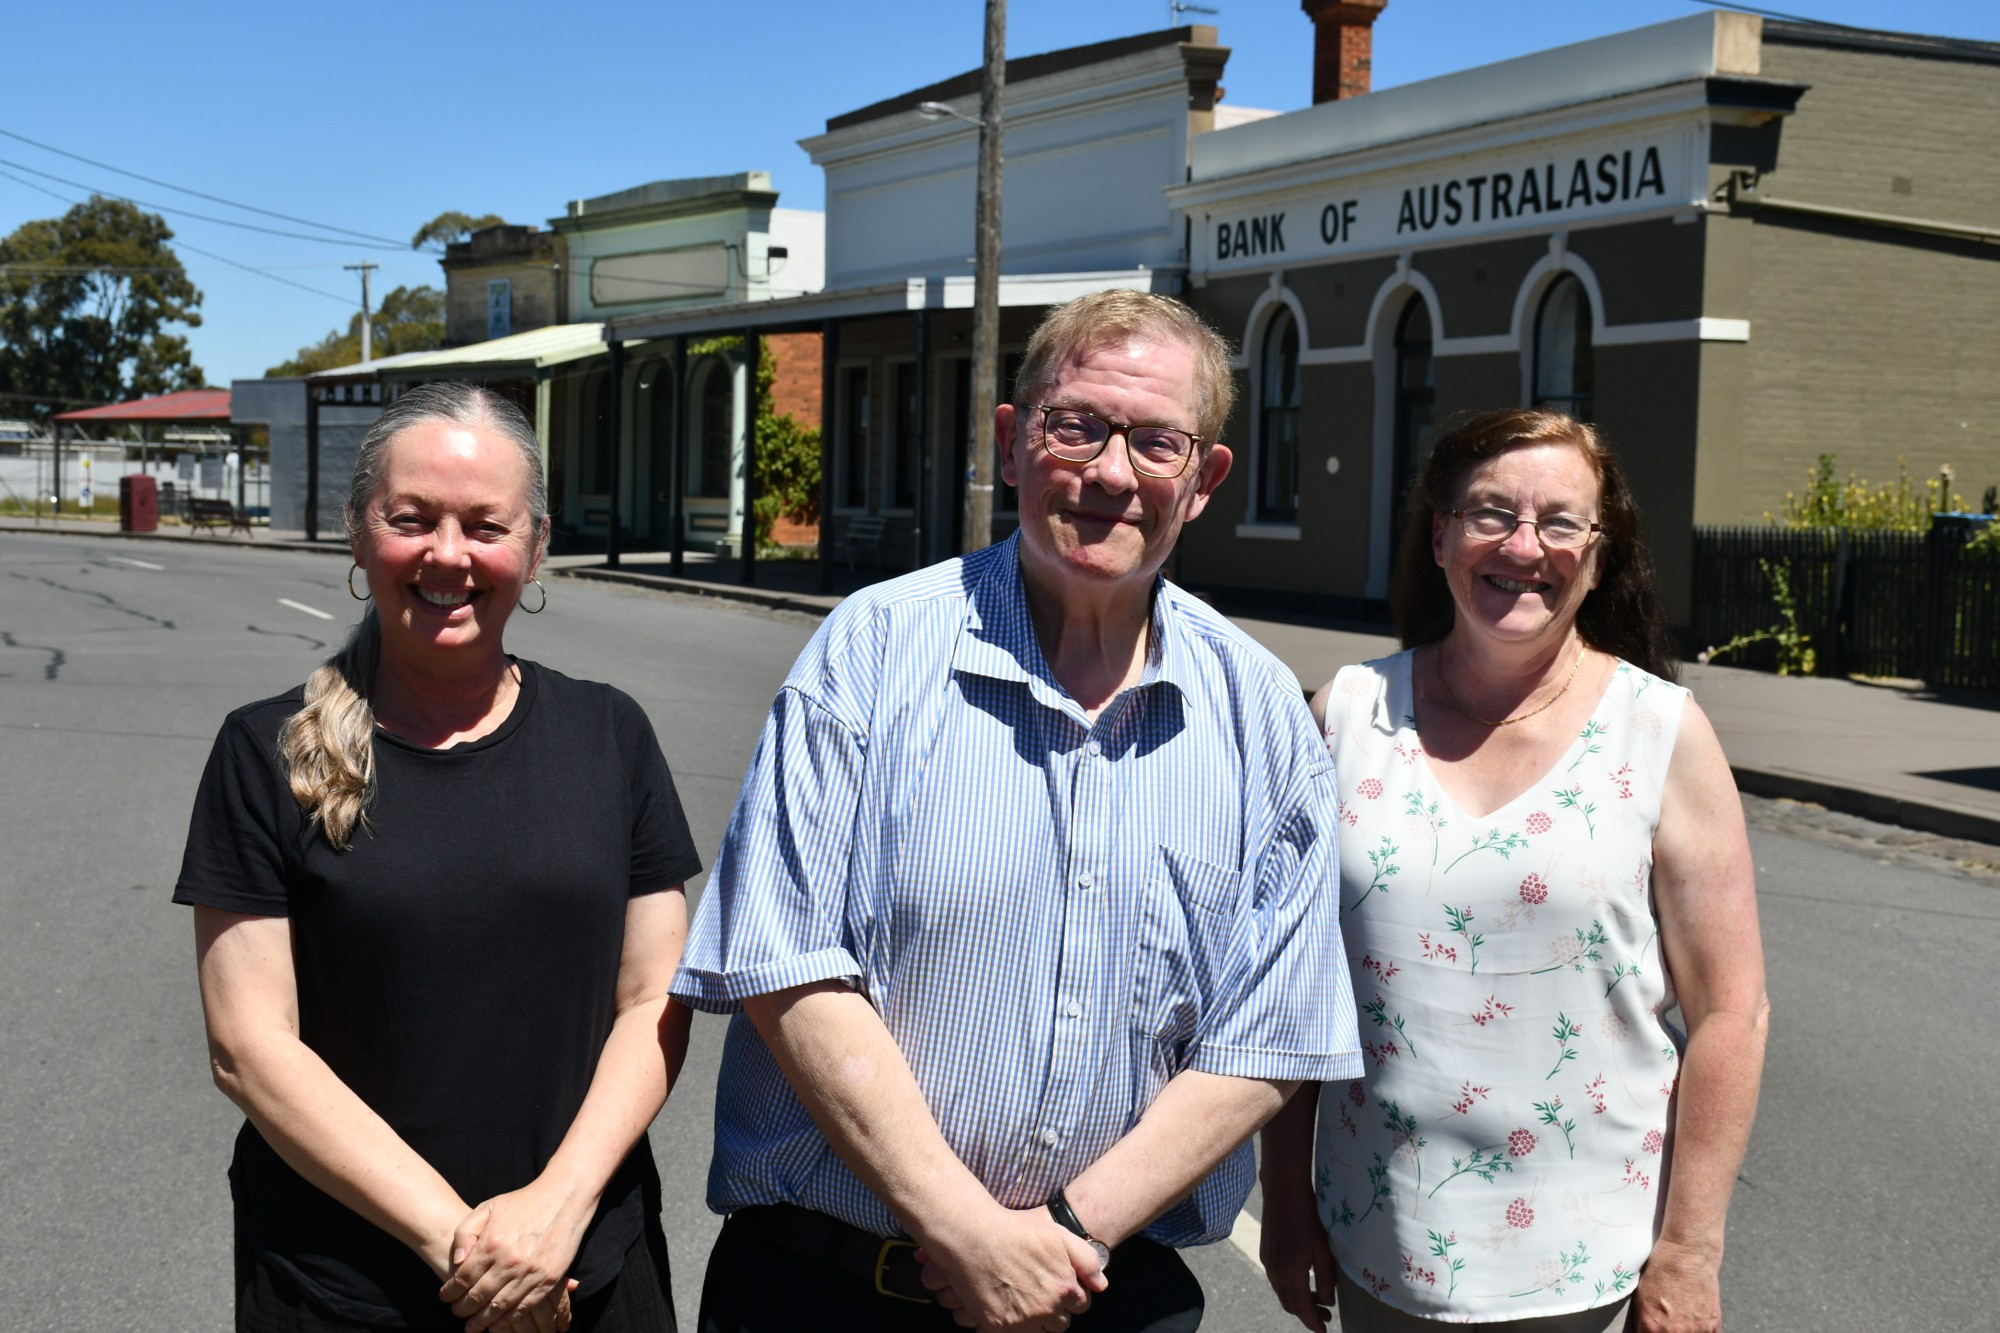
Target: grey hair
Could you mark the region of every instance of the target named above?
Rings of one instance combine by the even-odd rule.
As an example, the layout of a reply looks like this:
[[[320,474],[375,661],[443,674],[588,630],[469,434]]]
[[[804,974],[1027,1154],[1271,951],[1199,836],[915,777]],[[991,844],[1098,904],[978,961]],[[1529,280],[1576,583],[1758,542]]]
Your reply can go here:
[[[371,694],[381,642],[379,616],[371,604],[341,649],[312,673],[304,687],[302,708],[283,723],[277,747],[294,798],[308,822],[317,825],[335,851],[347,851],[376,791]],[[517,405],[481,386],[439,381],[408,390],[387,407],[371,425],[360,446],[343,514],[350,541],[359,538],[365,508],[382,484],[390,444],[407,428],[435,422],[488,427],[517,447],[525,466],[533,551],[539,556],[549,537],[548,499],[540,445],[530,424]]]
[[[526,494],[537,554],[547,542],[549,506],[541,445],[530,422],[515,403],[481,386],[451,381],[440,381],[417,386],[402,393],[372,422],[359,448],[348,495],[343,507],[344,523],[350,540],[359,536],[361,519],[367,503],[382,483],[389,444],[405,429],[435,422],[471,426],[486,425],[518,449],[529,477]]]

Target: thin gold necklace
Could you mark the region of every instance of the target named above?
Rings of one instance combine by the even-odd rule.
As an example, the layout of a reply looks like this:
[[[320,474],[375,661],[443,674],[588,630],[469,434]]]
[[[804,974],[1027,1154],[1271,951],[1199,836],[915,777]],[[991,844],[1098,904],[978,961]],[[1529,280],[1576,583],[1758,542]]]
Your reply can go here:
[[[1444,670],[1441,645],[1436,662],[1436,676],[1445,693],[1448,704],[1463,717],[1485,726],[1495,728],[1518,723],[1535,717],[1555,704],[1567,691],[1574,680],[1589,648],[1585,644],[1580,650],[1562,687],[1543,704],[1529,712],[1495,721],[1483,718],[1471,713],[1457,700]]]

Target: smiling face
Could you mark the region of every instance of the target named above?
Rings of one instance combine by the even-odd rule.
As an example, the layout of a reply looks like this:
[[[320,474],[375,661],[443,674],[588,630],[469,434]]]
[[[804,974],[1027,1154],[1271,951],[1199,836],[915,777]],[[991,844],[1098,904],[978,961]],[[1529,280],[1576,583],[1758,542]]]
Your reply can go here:
[[[500,635],[528,580],[539,566],[543,534],[535,530],[527,494],[526,463],[517,447],[489,426],[432,420],[406,427],[386,448],[381,480],[359,516],[352,557],[364,570],[382,626],[382,651],[410,665],[460,668],[503,655]]]
[[[1004,403],[995,408],[996,432],[1005,445],[1001,474],[1019,493],[1022,565],[1029,582],[1060,597],[1077,591],[1086,595],[1127,589],[1146,597],[1184,522],[1197,516],[1230,467],[1231,451],[1219,444],[1197,445],[1197,455],[1178,478],[1147,477],[1132,468],[1123,430],[1116,432],[1096,459],[1079,465],[1056,458],[1041,446],[1041,412]],[[1194,351],[1177,340],[1140,334],[1093,347],[1077,347],[1057,363],[1053,383],[1037,397],[1041,404],[1078,408],[1119,425],[1159,425],[1199,433]]]
[[[1445,574],[1457,612],[1457,630],[1517,643],[1560,642],[1569,635],[1583,600],[1598,583],[1601,565],[1601,538],[1582,549],[1551,550],[1542,545],[1532,524],[1524,522],[1508,537],[1497,541],[1467,537],[1461,520],[1447,513],[1433,516],[1432,553]],[[1514,447],[1482,462],[1466,474],[1453,508],[1492,507],[1511,511],[1524,521],[1563,513],[1594,523],[1600,519],[1600,483],[1587,455],[1576,445],[1543,443]]]

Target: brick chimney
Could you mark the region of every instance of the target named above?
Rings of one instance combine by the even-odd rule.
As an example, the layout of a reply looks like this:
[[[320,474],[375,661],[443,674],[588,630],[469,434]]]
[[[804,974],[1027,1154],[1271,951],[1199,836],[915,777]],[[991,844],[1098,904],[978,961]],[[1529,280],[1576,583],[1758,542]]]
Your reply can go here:
[[[1315,25],[1313,102],[1318,103],[1362,96],[1371,90],[1372,26],[1389,0],[1301,0],[1301,7]]]

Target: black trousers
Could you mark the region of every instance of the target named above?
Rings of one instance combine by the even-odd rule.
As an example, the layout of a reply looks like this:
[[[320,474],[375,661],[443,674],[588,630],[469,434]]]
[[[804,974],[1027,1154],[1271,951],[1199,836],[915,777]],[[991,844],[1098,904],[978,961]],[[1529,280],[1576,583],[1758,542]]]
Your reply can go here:
[[[639,1239],[628,1249],[621,1271],[604,1287],[573,1302],[571,1333],[678,1333],[671,1294],[669,1262],[665,1239],[657,1218],[649,1218]],[[282,1270],[239,1253],[236,1333],[388,1333],[389,1326],[360,1324],[329,1313],[311,1302]],[[439,1302],[436,1320],[416,1327],[441,1333],[462,1333],[465,1321]]]
[[[726,1221],[708,1262],[699,1317],[699,1333],[789,1333],[804,1328],[823,1333],[962,1333],[948,1309],[877,1294],[869,1280],[786,1250],[776,1250],[744,1228]],[[1070,1326],[1075,1333],[1191,1333],[1200,1327],[1205,1299],[1198,1281],[1173,1249],[1139,1237],[1119,1246],[1109,1270],[1110,1284]]]

